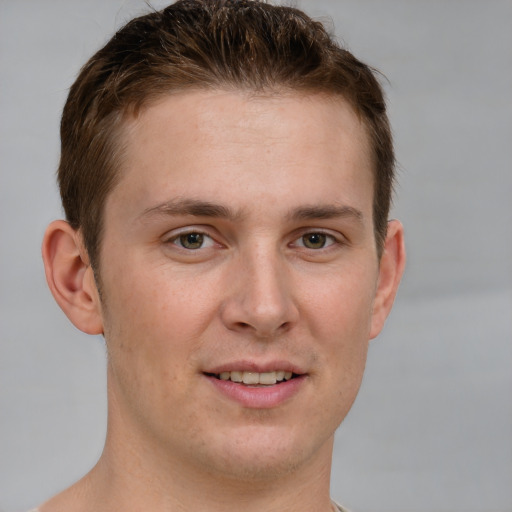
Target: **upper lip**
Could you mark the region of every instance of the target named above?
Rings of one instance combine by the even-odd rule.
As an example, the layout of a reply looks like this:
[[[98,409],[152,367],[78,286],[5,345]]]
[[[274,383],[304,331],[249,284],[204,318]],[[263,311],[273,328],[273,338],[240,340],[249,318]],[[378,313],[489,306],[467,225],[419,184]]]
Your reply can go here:
[[[237,360],[211,367],[204,371],[204,373],[217,374],[224,372],[239,371],[243,372],[243,371],[259,373],[263,373],[281,370],[300,375],[306,373],[301,367],[288,361],[282,360],[278,360],[263,362],[244,360]]]

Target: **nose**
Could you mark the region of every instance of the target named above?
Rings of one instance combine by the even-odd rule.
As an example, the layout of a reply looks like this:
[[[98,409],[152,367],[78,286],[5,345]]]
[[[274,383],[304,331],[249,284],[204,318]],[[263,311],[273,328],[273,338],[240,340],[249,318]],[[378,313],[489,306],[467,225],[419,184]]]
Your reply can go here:
[[[299,316],[299,312],[294,298],[292,278],[285,262],[279,255],[270,250],[261,250],[248,255],[241,255],[236,264],[230,271],[230,292],[223,302],[221,310],[222,321],[228,329],[240,332],[249,333],[260,338],[271,338],[290,330],[297,321]]]

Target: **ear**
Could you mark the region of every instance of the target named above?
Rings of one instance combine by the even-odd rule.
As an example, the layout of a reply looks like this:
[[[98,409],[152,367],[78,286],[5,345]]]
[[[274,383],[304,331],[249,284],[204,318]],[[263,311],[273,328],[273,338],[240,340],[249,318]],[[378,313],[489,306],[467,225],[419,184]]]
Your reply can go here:
[[[403,227],[399,221],[395,220],[388,221],[387,233],[384,247],[380,262],[379,275],[373,307],[370,335],[370,339],[374,338],[379,334],[392,307],[397,290],[404,270],[406,259],[404,240]]]
[[[100,300],[91,265],[82,242],[81,234],[73,229],[68,223],[62,220],[51,222],[45,233],[42,246],[42,252],[47,282],[56,301],[69,319],[78,329],[89,334],[103,334],[103,326]]]

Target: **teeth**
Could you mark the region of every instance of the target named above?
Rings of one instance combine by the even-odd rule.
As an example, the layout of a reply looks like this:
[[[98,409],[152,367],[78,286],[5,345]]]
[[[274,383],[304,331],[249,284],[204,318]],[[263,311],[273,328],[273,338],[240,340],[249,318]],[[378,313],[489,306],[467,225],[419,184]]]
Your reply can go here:
[[[252,385],[259,384],[259,375],[258,373],[248,372],[243,372],[243,383],[248,385]]]
[[[230,379],[234,382],[242,382],[243,380],[243,372],[234,371],[232,372],[228,372],[226,373],[230,373]]]
[[[277,376],[276,373],[278,372],[265,372],[267,373],[263,373],[259,374],[259,383],[261,384],[268,385],[272,385],[276,384],[277,380]]]
[[[220,380],[229,380],[247,385],[273,385],[284,380],[290,380],[292,376],[292,372],[281,370],[278,371],[266,372],[261,373],[245,371],[241,372],[242,371],[221,372],[219,375]]]

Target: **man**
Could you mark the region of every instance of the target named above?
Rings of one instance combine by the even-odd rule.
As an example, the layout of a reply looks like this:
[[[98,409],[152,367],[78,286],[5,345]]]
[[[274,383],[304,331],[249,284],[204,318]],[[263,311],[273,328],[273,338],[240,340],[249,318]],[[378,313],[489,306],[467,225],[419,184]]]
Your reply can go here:
[[[61,124],[62,152],[58,179],[67,220],[52,222],[44,236],[43,251],[47,279],[54,297],[74,325],[88,334],[104,334],[108,355],[108,428],[104,451],[96,466],[81,480],[40,507],[40,512],[123,511],[282,511],[325,512],[338,509],[328,497],[334,433],[352,405],[361,382],[369,340],[377,336],[391,308],[405,262],[402,227],[398,221],[388,221],[394,161],[390,131],[381,89],[371,70],[333,42],[322,27],[298,10],[250,1],[185,0],[127,23],[85,66],[70,91]]]

